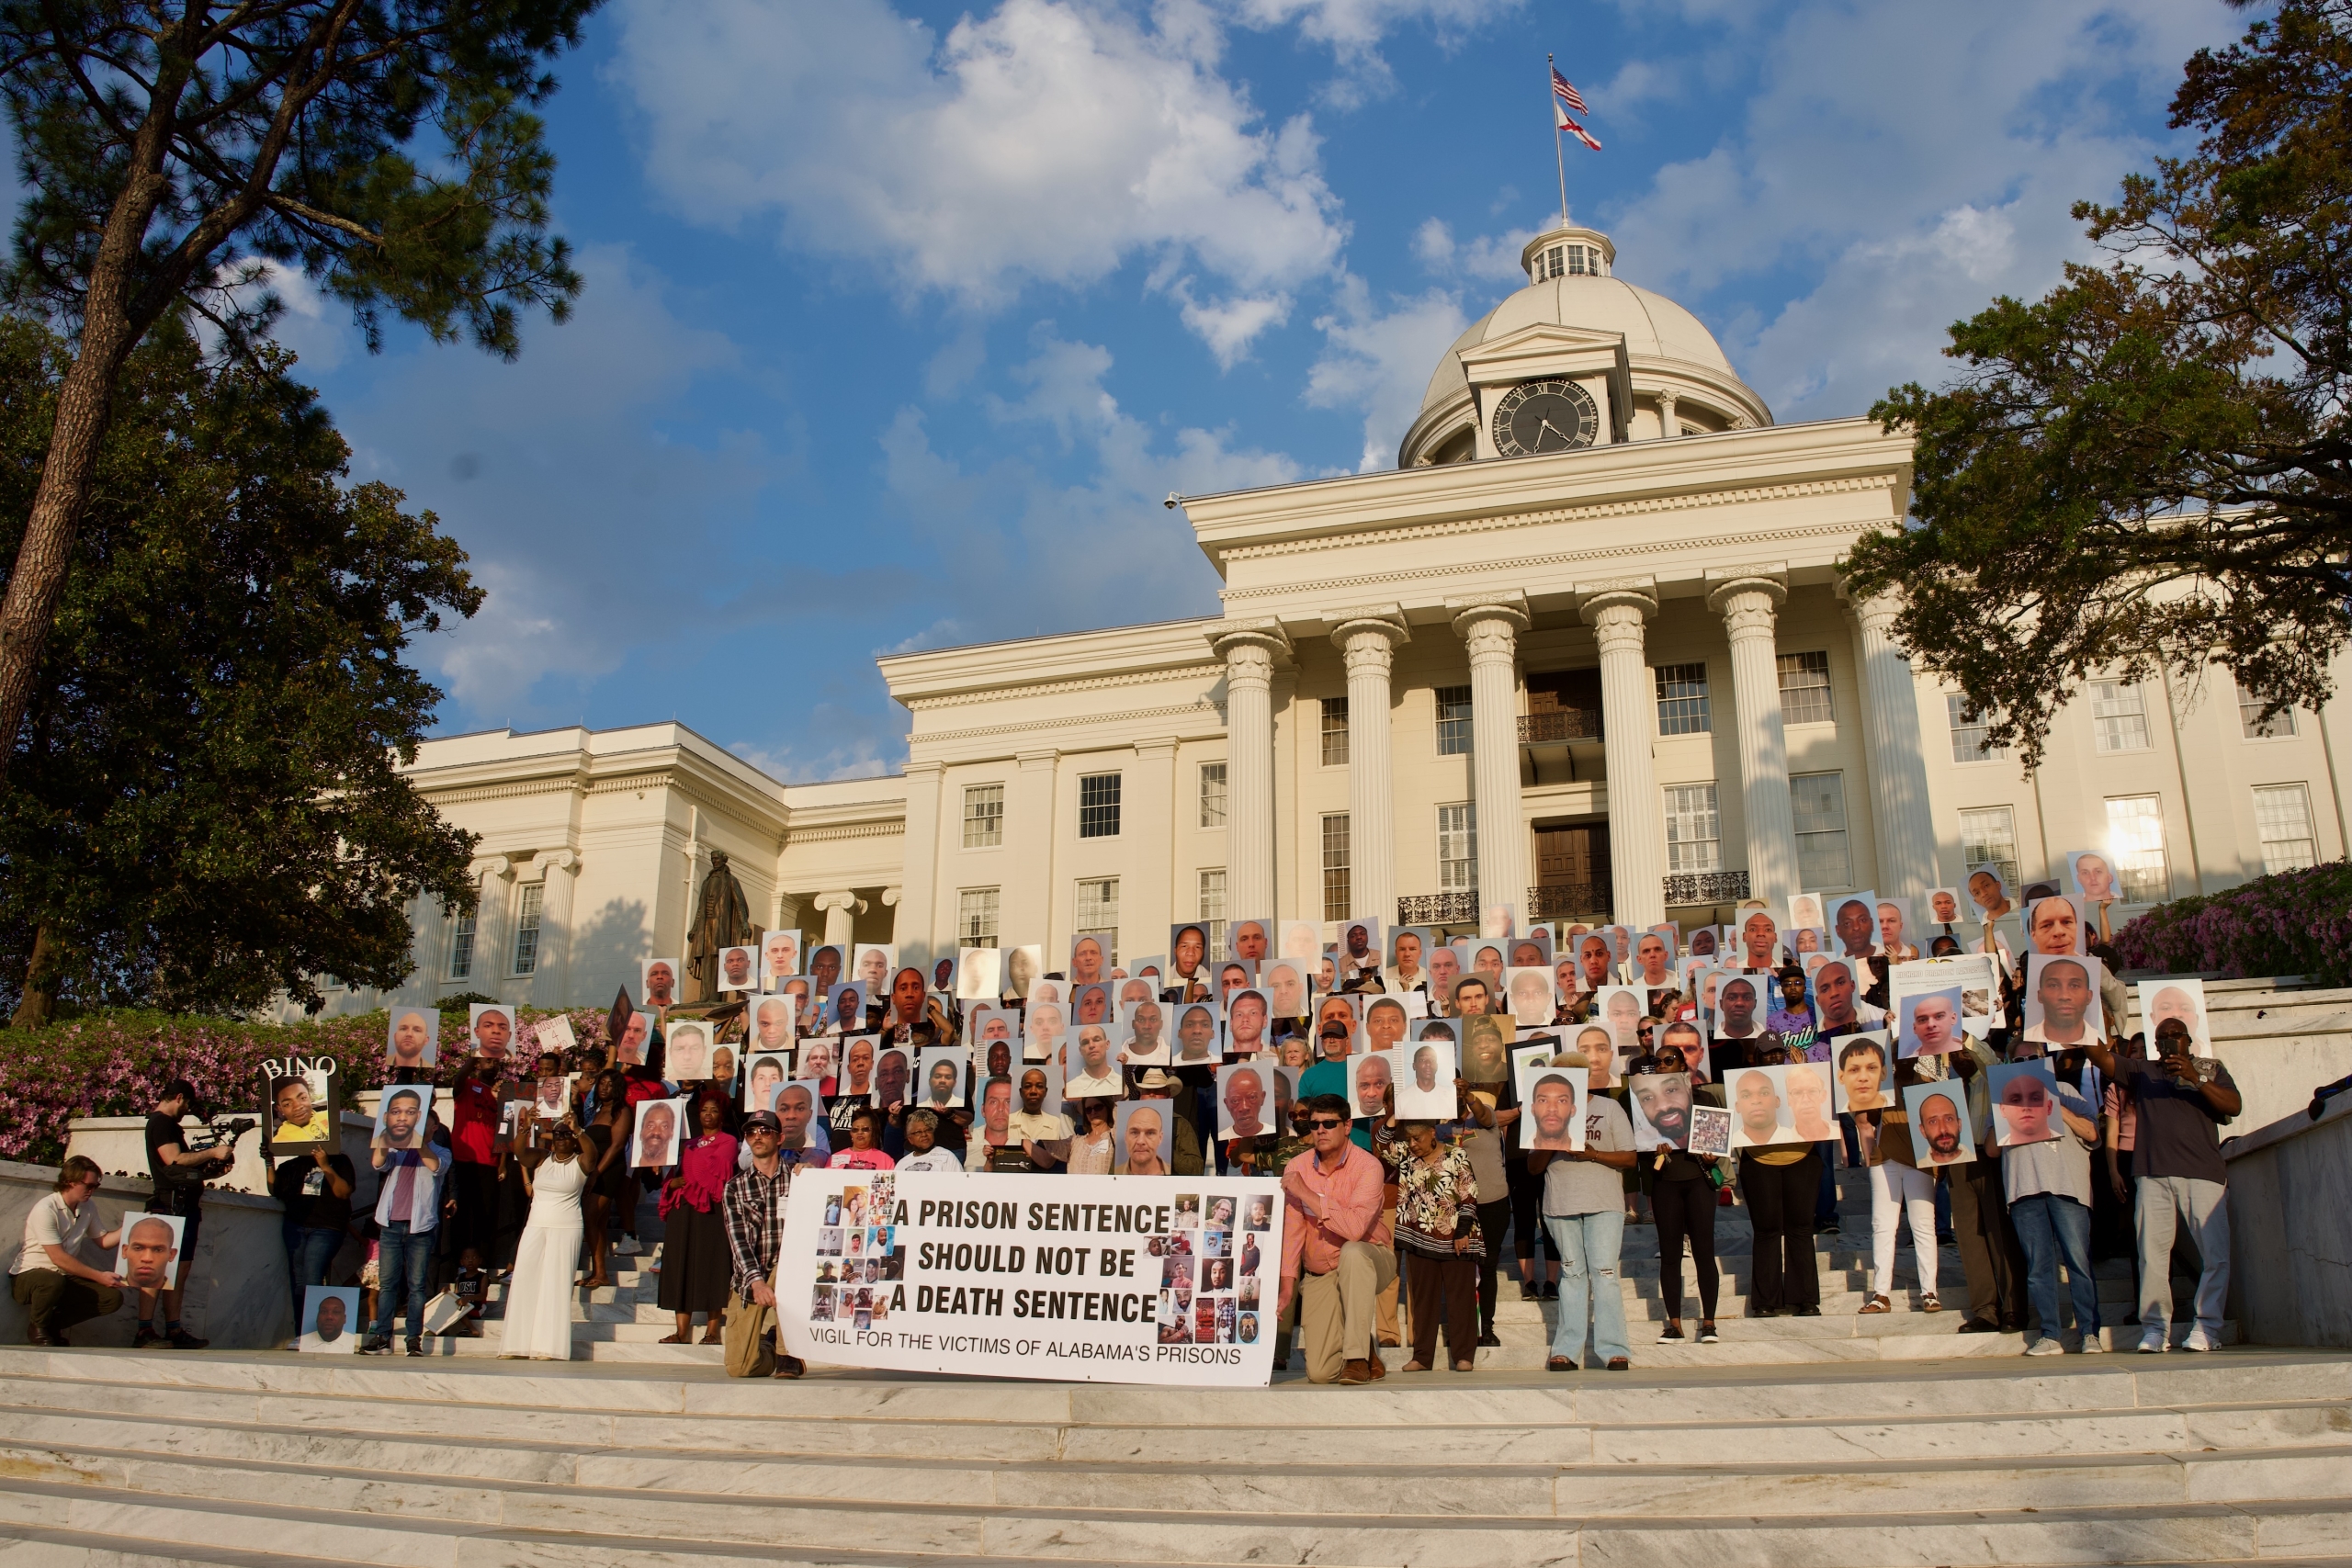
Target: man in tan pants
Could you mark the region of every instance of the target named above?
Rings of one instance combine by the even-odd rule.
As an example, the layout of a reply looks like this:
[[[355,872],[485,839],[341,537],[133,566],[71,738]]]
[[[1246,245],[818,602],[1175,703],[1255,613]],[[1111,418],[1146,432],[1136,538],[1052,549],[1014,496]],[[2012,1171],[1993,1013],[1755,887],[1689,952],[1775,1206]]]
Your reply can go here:
[[[1376,1298],[1396,1278],[1391,1230],[1383,1216],[1383,1168],[1379,1161],[1350,1141],[1350,1107],[1340,1095],[1318,1095],[1307,1100],[1310,1150],[1291,1160],[1283,1176],[1286,1207],[1280,1312],[1296,1297],[1300,1309],[1299,1339],[1309,1382],[1361,1384],[1386,1375],[1376,1351]]]

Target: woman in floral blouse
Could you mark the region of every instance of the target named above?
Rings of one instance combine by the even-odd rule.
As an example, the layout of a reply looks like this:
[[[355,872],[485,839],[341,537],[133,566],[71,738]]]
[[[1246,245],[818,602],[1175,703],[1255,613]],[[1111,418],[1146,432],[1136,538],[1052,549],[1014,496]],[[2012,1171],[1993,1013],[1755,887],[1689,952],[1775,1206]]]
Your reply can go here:
[[[1407,1297],[1409,1302],[1414,1354],[1405,1371],[1427,1371],[1434,1361],[1441,1314],[1445,1325],[1447,1347],[1455,1372],[1474,1371],[1479,1312],[1479,1264],[1486,1249],[1477,1217],[1476,1177],[1467,1152],[1457,1145],[1441,1144],[1434,1122],[1408,1122],[1403,1145],[1390,1145],[1399,1195],[1395,1224],[1396,1247],[1408,1270]]]

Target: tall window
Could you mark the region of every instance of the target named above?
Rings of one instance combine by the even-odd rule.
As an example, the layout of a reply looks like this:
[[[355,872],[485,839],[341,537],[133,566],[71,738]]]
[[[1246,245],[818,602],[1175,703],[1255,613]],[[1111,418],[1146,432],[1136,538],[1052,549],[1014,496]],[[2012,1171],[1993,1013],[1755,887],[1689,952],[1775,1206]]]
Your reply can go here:
[[[1345,765],[1349,760],[1349,729],[1348,699],[1342,696],[1320,698],[1320,760],[1323,766]]]
[[[1117,930],[1119,922],[1119,878],[1080,879],[1076,890],[1075,931],[1078,937],[1092,936],[1102,944],[1106,964],[1117,964]]]
[[[1322,867],[1324,919],[1341,920],[1349,919],[1351,893],[1350,869],[1350,818],[1346,813],[1325,815],[1321,818]]]
[[[1118,836],[1122,830],[1120,815],[1122,774],[1115,773],[1082,775],[1080,779],[1079,836],[1082,839]]]
[[[1842,888],[1852,886],[1841,772],[1792,775],[1790,780],[1801,886],[1807,889]]]
[[[1476,825],[1475,803],[1460,803],[1438,807],[1439,891],[1450,893],[1474,891],[1476,886]]]
[[[2260,716],[2264,705],[2261,699],[2250,697],[2242,692],[2238,698],[2243,737],[2247,739],[2291,737],[2298,733],[2295,709],[2283,709],[2265,722]]]
[[[1227,823],[1227,764],[1222,761],[1201,764],[1199,771],[1199,826],[1204,829],[1223,828]]]
[[[1473,749],[1473,689],[1467,685],[1439,688],[1435,690],[1437,752],[1441,755],[1469,754]]]
[[[2317,863],[2317,846],[2307,784],[2296,784],[2256,788],[2252,794],[2266,874],[2308,868]]]
[[[1784,724],[1834,723],[1834,711],[1826,651],[1780,654],[1777,659],[1778,676]]]
[[[999,945],[1000,932],[1001,888],[989,887],[959,891],[957,923],[959,944],[963,946],[993,948]]]
[[[1001,845],[1004,804],[1004,789],[1001,784],[967,786],[964,789],[963,847],[984,847]]]
[[[2022,882],[2013,807],[2007,807],[1963,809],[1960,814],[1960,832],[1962,863],[1968,869],[1989,863],[1996,868],[2012,894],[2018,892]]]
[[[2115,681],[2093,681],[2086,684],[2091,701],[2095,747],[2101,753],[2131,751],[2148,749],[2151,742],[2142,690],[2136,683]]]
[[[2169,881],[2161,800],[2156,795],[2109,798],[2106,803],[2110,855],[2116,863],[2121,899],[2128,903],[2159,902],[2169,897]]]
[[[1717,784],[1711,784],[1668,786],[1664,790],[1669,873],[1703,873],[1722,870],[1720,818]],[[1807,880],[1806,886],[1823,886]]]
[[[517,976],[535,974],[539,942],[545,886],[543,882],[520,885],[512,972]]]
[[[1213,955],[1226,954],[1228,926],[1227,901],[1227,876],[1225,869],[1209,869],[1199,872],[1198,920],[1207,928],[1208,952]]]
[[[1991,746],[1986,739],[1987,727],[1982,716],[1970,712],[1963,697],[1956,694],[1947,694],[1947,710],[1953,761],[1962,763],[2009,759],[2012,753],[2009,748]]]
[[[1701,662],[1661,666],[1654,668],[1657,706],[1658,732],[1661,736],[1711,733],[1710,695],[1706,664]]]
[[[451,980],[462,980],[471,977],[477,926],[476,915],[470,911],[458,916],[453,931],[448,976]]]

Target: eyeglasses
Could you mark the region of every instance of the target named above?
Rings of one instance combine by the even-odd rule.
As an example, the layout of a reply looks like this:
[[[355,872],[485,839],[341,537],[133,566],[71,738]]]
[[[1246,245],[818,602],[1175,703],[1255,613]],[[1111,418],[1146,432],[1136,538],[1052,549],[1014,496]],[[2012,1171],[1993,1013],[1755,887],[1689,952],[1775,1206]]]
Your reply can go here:
[[[1345,1122],[1337,1119],[1320,1118],[1310,1120],[1308,1126],[1314,1130],[1332,1130],[1347,1125]]]

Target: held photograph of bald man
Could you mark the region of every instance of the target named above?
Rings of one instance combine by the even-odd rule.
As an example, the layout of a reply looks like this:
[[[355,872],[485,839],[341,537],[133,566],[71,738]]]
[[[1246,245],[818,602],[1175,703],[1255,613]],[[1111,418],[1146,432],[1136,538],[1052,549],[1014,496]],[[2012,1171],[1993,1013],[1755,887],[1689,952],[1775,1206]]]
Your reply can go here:
[[[1734,1119],[1733,1149],[1807,1143],[1796,1131],[1787,1089],[1787,1066],[1740,1068],[1732,1072],[1727,1080]]]
[[[1909,1085],[1902,1090],[1918,1170],[1927,1171],[1975,1161],[1975,1142],[1968,1123],[1965,1089],[1953,1080]]]
[[[2045,1059],[1995,1066],[1988,1070],[1988,1085],[1996,1145],[2004,1148],[2056,1140],[2064,1130],[2058,1115],[2058,1087],[2055,1075]]]
[[[2168,1020],[2177,1020],[2188,1032],[2191,1056],[2209,1057],[2213,1055],[2211,1026],[2201,978],[2167,976],[2138,981],[2135,986],[2141,1032],[2145,1033],[2149,1060],[2160,1059],[2154,1042],[2158,1029]]]
[[[1899,1004],[1898,1059],[1907,1060],[1923,1055],[1943,1055],[1962,1048],[1962,992],[1955,987],[1923,993],[1905,995]]]

